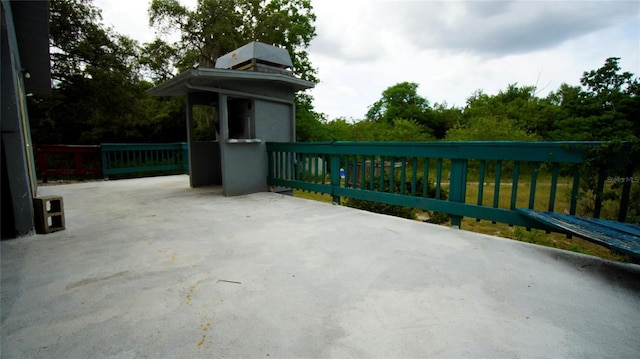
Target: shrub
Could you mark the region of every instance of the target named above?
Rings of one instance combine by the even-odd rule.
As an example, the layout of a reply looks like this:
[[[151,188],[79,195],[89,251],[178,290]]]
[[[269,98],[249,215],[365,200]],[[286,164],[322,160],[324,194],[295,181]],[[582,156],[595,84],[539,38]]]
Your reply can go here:
[[[349,198],[344,202],[347,206],[372,212],[396,216],[401,218],[416,219],[416,209],[411,207],[402,206],[372,201]],[[393,182],[393,193],[399,194],[402,193],[410,195],[411,190],[411,178],[402,183],[397,175]],[[450,218],[448,214],[431,211],[426,211],[429,217],[428,222],[432,223],[441,224],[447,222]],[[436,193],[435,186],[431,180],[427,184],[427,198],[435,198]],[[416,196],[422,196],[422,191],[424,183],[421,176],[416,179]],[[388,175],[384,178],[382,191],[389,192],[390,181]],[[440,199],[445,200],[448,198],[448,193],[445,189],[441,188],[440,193]],[[374,183],[379,184],[379,176],[374,177]],[[376,189],[380,192],[380,187]]]

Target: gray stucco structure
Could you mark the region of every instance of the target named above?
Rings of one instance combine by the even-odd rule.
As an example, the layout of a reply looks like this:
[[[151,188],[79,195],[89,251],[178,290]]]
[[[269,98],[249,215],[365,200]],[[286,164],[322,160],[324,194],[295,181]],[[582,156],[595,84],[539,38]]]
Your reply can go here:
[[[294,93],[315,86],[312,82],[302,80],[274,67],[272,72],[264,72],[260,69],[243,71],[232,69],[208,68],[201,67],[185,72],[147,92],[154,96],[186,96],[187,108],[187,127],[189,150],[190,186],[196,187],[214,184],[223,186],[224,196],[230,196],[267,191],[267,166],[266,141],[295,142],[295,116]],[[254,42],[241,47],[256,46],[259,50],[271,46]]]
[[[50,75],[48,45],[48,1],[13,1],[1,0],[1,50],[1,137],[0,141],[1,155],[1,166],[2,238],[13,238],[34,233],[34,212],[32,200],[37,195],[37,185],[30,133],[26,96],[30,93],[46,93],[50,91]]]

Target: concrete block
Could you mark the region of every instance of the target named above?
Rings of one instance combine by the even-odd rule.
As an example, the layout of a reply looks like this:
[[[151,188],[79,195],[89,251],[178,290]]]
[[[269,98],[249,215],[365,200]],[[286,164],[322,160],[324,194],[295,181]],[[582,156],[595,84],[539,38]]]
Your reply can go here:
[[[40,234],[45,234],[65,229],[64,209],[62,196],[41,196],[33,199],[36,232]]]

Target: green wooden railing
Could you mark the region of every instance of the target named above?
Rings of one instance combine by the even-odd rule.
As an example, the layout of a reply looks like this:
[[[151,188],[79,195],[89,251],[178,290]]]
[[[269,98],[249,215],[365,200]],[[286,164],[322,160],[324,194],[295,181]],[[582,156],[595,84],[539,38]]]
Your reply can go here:
[[[188,171],[188,147],[186,143],[165,143],[161,144],[102,144],[101,146],[103,173],[105,177],[116,174],[135,173],[144,173],[164,171]]]
[[[267,143],[268,161],[268,184],[333,195],[334,202],[340,203],[340,198],[344,197],[404,206],[450,214],[452,225],[459,226],[463,217],[468,217],[530,228],[551,229],[514,211],[518,207],[575,215],[580,197],[581,167],[585,165],[584,154],[588,148],[599,146],[602,142],[450,142],[404,143],[327,142],[323,143]],[[599,172],[592,217],[600,218],[603,203],[605,181],[624,180],[620,190],[617,220],[625,221],[629,204],[630,185],[634,182],[629,174]],[[556,204],[559,197],[568,198],[568,208],[560,208]],[[526,203],[518,199],[519,191],[526,191]],[[400,182],[400,186],[389,185],[391,177]],[[467,190],[473,190],[473,200],[469,200]],[[542,177],[549,189],[539,184]],[[448,199],[442,199],[444,191],[448,191]],[[485,196],[485,192],[493,192],[493,196]],[[434,186],[436,191],[428,190],[428,186]]]

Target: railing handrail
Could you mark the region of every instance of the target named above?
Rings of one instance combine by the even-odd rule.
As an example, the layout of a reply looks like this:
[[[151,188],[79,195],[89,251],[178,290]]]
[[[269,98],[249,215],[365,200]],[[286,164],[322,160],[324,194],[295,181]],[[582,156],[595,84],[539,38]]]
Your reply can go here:
[[[35,145],[35,155],[39,177],[40,175],[45,182],[48,176],[55,175],[97,175],[102,173],[102,167],[100,163],[100,145],[75,145],[45,144],[45,145]],[[54,169],[49,165],[51,161],[57,164]]]
[[[340,196],[431,210],[451,214],[453,225],[459,225],[463,216],[543,229],[549,228],[529,220],[515,212],[521,164],[533,164],[526,169],[532,170],[528,208],[533,208],[535,203],[537,174],[542,164],[548,164],[547,169],[551,169],[551,187],[549,197],[549,211],[554,211],[557,183],[561,166],[568,164],[573,176],[569,213],[574,215],[576,211],[580,178],[579,166],[585,162],[584,154],[589,149],[606,143],[601,141],[529,142],[512,141],[447,142],[302,142],[294,143],[266,142],[269,162],[268,184],[330,194],[334,197],[334,202],[340,202]],[[426,197],[426,184],[422,196],[400,194],[381,190],[384,180],[374,183],[374,173],[380,166],[366,165],[370,160],[391,162],[389,169],[381,168],[383,175],[402,173],[401,182],[411,179],[411,192],[416,193],[415,177],[421,177],[416,164],[421,161],[426,177],[432,177],[429,173],[429,161],[434,161],[437,168],[435,179],[436,193],[439,193],[447,174],[443,160],[450,166],[449,200]],[[471,159],[478,165],[478,201],[474,204],[466,201],[467,173]],[[485,164],[495,163],[494,205],[486,205],[483,196],[485,177]],[[499,203],[500,184],[507,175],[511,180],[511,195],[509,208],[500,208]],[[623,184],[618,220],[625,221],[629,199],[630,183]],[[601,172],[598,179],[594,217],[600,216],[604,178]],[[310,158],[315,165],[315,173],[309,168],[301,168],[297,163],[308,163]],[[514,163],[507,173],[501,172],[503,163]],[[306,180],[301,174],[314,173],[311,180]],[[341,181],[339,173],[342,169],[348,181]],[[319,160],[313,158],[322,158],[322,169],[318,167]],[[330,181],[318,180],[330,176]],[[400,163],[401,168],[393,169]]]
[[[100,145],[74,145],[52,144],[47,144],[43,145],[36,145],[35,147],[36,151],[43,152],[95,152],[100,150]]]
[[[169,149],[181,149],[186,148],[186,142],[176,142],[174,143],[103,143],[100,145],[103,151],[110,151],[133,150],[146,150]]]
[[[105,176],[116,174],[143,172],[165,171],[178,170],[188,170],[188,147],[186,143],[168,143],[164,144],[154,143],[106,143],[102,145],[102,155],[103,171]],[[114,163],[120,164],[114,166]]]
[[[368,142],[346,141],[335,141],[333,142],[298,142],[294,143],[280,142],[267,142],[267,150],[277,151],[284,149],[293,149],[297,152],[311,153],[315,152],[327,154],[355,155],[418,156],[428,155],[433,158],[438,157],[453,159],[506,160],[535,161],[561,163],[583,163],[582,153],[585,148],[600,146],[602,141],[571,141],[553,142],[545,141],[533,142],[511,141],[468,141],[464,142],[454,141],[424,142]],[[508,148],[518,148],[517,152],[504,152],[503,149]]]
[[[50,175],[101,175],[105,177],[115,174],[120,174],[144,172],[171,171],[175,170],[188,171],[188,146],[186,142],[177,142],[173,143],[105,143],[98,145],[73,145],[53,144],[35,145],[39,174],[45,178]],[[50,168],[50,158],[58,167]],[[116,158],[119,165],[114,165]],[[64,168],[59,167],[62,163]]]

